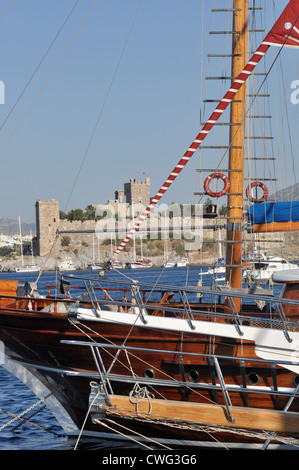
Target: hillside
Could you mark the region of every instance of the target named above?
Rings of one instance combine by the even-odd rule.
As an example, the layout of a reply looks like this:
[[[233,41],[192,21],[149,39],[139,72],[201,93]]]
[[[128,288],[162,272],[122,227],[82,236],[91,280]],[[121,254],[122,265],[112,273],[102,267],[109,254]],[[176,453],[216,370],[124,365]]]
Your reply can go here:
[[[281,190],[280,190],[269,196],[268,201],[299,201],[299,183],[297,183]]]
[[[0,233],[7,235],[10,235],[19,234],[19,224],[18,220],[7,218],[0,217]],[[36,227],[35,223],[28,224],[22,222],[21,225],[22,235],[30,234],[30,230],[35,234]]]
[[[276,192],[272,194],[268,197],[268,201],[299,201],[299,182]],[[13,235],[19,233],[19,227],[18,220],[8,218],[0,217],[0,234],[2,233],[6,235]],[[36,223],[29,223],[22,222],[21,230],[23,235],[29,234],[31,229],[34,235],[36,231]]]

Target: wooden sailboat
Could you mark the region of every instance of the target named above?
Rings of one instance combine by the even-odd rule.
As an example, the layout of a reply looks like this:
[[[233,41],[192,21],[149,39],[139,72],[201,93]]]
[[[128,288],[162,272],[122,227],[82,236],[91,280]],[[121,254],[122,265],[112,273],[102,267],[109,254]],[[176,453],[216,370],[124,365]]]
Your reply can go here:
[[[31,286],[19,285],[17,281],[1,281],[0,286],[0,340],[5,346],[6,359],[5,367],[23,380],[45,401],[69,435],[97,435],[103,438],[133,439],[145,444],[190,445],[219,448],[285,446],[299,447],[299,360],[297,356],[299,308],[298,292],[299,278],[295,272],[292,277],[277,275],[275,281],[286,285],[283,295],[277,299],[268,291],[253,288],[241,289],[241,212],[243,187],[239,177],[242,172],[242,157],[231,154],[229,179],[225,181],[225,191],[230,190],[230,207],[227,234],[227,278],[231,288],[216,287],[212,289],[195,286],[151,285],[144,282],[118,281],[117,288],[111,288],[109,275],[82,280],[79,276],[70,275],[60,282],[59,295],[50,285],[47,296],[32,295]],[[299,0],[292,0],[247,64],[240,63],[233,83],[185,154],[117,250],[116,254],[122,250],[151,210],[176,178],[272,44],[297,46],[299,35],[296,25],[299,14]],[[246,1],[234,0],[234,23],[239,39],[246,30]],[[245,109],[239,106],[231,111],[241,120]]]
[[[133,260],[129,262],[125,263],[125,267],[129,269],[136,269],[151,268],[152,266],[152,261],[149,259],[143,257],[143,249],[142,236],[140,236],[140,256],[136,256],[136,242],[135,235],[134,233],[133,240]],[[133,225],[134,223],[134,207],[132,203]]]
[[[100,253],[99,244],[97,247],[97,258],[95,255],[95,237],[93,234],[92,255],[92,262],[88,265],[88,269],[93,270],[99,270],[103,268],[102,264],[100,261]]]

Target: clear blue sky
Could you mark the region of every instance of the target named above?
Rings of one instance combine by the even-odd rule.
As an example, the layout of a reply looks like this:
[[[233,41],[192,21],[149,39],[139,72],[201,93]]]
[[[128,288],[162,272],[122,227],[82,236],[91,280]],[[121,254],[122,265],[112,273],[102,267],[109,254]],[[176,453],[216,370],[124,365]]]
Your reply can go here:
[[[81,0],[13,110],[14,105],[74,5],[76,0],[15,0],[4,13],[11,0],[1,1],[0,19],[1,65],[0,79],[5,83],[5,103],[0,105],[1,183],[0,217],[22,218],[24,222],[35,222],[35,200],[59,199],[62,211],[80,207],[84,209],[88,204],[103,203],[114,196],[114,191],[131,178],[144,179],[143,171],[151,178],[151,195],[153,196],[200,130],[201,90],[201,48],[208,49],[211,39],[209,32],[212,27],[210,9],[213,2],[204,1],[204,43],[201,42],[202,0],[98,0],[61,61],[60,60],[94,1]],[[198,157],[194,156],[168,193],[165,202],[194,203],[197,180]],[[298,78],[299,51],[293,52],[294,64],[287,83]],[[288,2],[284,0],[275,3],[278,15]],[[87,155],[87,149],[94,127],[99,116],[99,121]],[[219,17],[218,24],[213,25],[214,29],[224,29]],[[129,34],[137,9],[138,13],[130,36]],[[216,1],[216,7],[221,7],[226,2]],[[269,18],[268,29],[273,21]]]

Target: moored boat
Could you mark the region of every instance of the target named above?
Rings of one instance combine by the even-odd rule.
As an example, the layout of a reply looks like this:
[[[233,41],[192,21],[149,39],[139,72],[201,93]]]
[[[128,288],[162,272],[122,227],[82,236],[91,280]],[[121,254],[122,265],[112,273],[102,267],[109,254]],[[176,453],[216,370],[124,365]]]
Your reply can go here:
[[[175,263],[175,266],[178,267],[186,267],[189,263],[188,264],[188,260],[187,258],[183,258],[181,259]]]
[[[149,268],[152,267],[152,262],[150,259],[146,259],[142,257],[137,257],[135,261],[125,263],[126,268],[131,269],[145,268]]]
[[[60,272],[73,271],[77,269],[77,267],[70,257],[66,257],[63,261],[58,264],[58,269]]]
[[[171,268],[176,266],[176,263],[173,261],[168,261],[162,265],[166,268]]]
[[[242,254],[241,246],[242,236],[243,204],[239,181],[242,170],[230,159],[229,182],[226,176],[224,194],[229,191],[226,263],[226,279],[229,285],[209,287],[138,282],[125,276],[115,284],[109,273],[113,263],[105,264],[106,276],[85,278],[68,275],[56,286],[48,286],[47,296],[41,296],[29,286],[13,281],[0,283],[0,340],[5,345],[6,367],[31,387],[53,411],[68,435],[96,435],[102,438],[135,439],[141,444],[188,445],[225,448],[263,448],[283,446],[299,447],[299,360],[297,352],[299,337],[299,276],[294,270],[292,277],[275,275],[274,280],[284,284],[282,295],[275,298],[271,291],[255,287],[241,288]],[[296,23],[299,12],[299,1],[291,0],[281,16],[247,64],[233,74],[234,79],[230,89],[162,187],[151,201],[151,210],[202,142],[273,42],[280,45],[288,41],[296,48],[299,38]],[[240,47],[248,23],[245,2],[235,0],[233,33],[235,46]],[[116,255],[124,248],[139,226],[138,222],[116,250]],[[239,51],[234,50],[233,57],[240,57]],[[214,171],[206,186],[216,177]],[[232,181],[237,173],[238,181]]]
[[[298,269],[298,264],[288,262],[286,259],[280,257],[274,256],[272,257],[265,257],[263,260],[254,262],[252,267],[245,270],[243,274],[244,280],[250,282],[268,282],[272,281],[274,272],[283,271],[289,270]]]
[[[42,269],[39,266],[35,265],[28,264],[24,264],[20,267],[16,267],[15,270],[16,273],[27,273],[34,272],[38,272]]]
[[[158,298],[152,302],[141,300],[153,290],[152,284],[120,283],[122,288],[98,287],[104,283],[109,285],[112,279],[86,278],[87,292],[83,295],[69,285],[80,282],[82,278],[69,275],[60,287],[66,293],[59,298],[51,292],[56,286],[49,287],[48,295],[31,297],[26,289],[16,281],[1,284],[1,326],[0,339],[5,343],[8,360],[3,365],[23,379],[45,401],[69,435],[78,435],[84,423],[84,434],[111,437],[116,435],[120,425],[126,424],[129,434],[139,432],[141,443],[153,439],[175,443],[175,439],[195,445],[213,446],[215,436],[220,447],[232,444],[228,437],[240,445],[257,443],[261,446],[269,438],[272,443],[296,443],[296,421],[299,409],[295,382],[299,372],[299,364],[296,358],[296,343],[299,338],[298,321],[299,301],[290,300],[289,296],[277,299],[264,291],[254,292],[250,289],[244,292],[220,289],[188,288],[184,290],[173,285],[157,285],[154,290]],[[232,306],[239,295],[250,303],[240,316],[225,306],[224,299],[229,299]],[[215,297],[214,308],[198,299],[190,304],[185,296],[189,294],[196,296],[200,293]],[[251,305],[250,301],[260,299],[268,305],[262,310]],[[209,351],[210,337],[216,338],[213,349]],[[183,332],[184,336],[180,341],[180,349],[176,350],[177,339]],[[88,402],[91,406],[87,421],[85,421]],[[112,418],[114,423],[111,430],[106,427]],[[294,309],[285,315],[286,307]],[[16,344],[15,337],[24,339]],[[277,303],[285,309],[275,308]],[[270,435],[275,428],[275,436]],[[211,443],[211,426],[213,438]]]

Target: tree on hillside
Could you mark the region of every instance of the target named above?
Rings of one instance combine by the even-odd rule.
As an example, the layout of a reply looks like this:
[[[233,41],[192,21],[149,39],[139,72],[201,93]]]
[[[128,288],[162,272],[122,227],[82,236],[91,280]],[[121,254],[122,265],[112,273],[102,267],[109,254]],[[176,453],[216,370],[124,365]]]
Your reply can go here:
[[[61,240],[61,246],[69,246],[71,242],[71,238],[68,236],[63,236]]]
[[[68,214],[68,220],[73,221],[81,221],[85,220],[84,210],[83,212],[83,210],[78,208],[79,209],[70,210]]]

